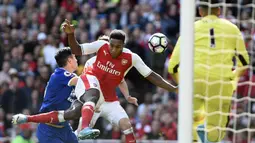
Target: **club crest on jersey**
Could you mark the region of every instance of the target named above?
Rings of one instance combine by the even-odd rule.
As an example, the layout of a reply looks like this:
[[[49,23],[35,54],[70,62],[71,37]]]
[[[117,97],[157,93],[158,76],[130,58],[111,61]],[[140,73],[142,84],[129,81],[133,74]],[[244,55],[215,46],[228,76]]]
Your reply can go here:
[[[97,87],[97,84],[95,83],[92,84],[94,85],[92,86]]]
[[[126,65],[128,61],[126,60],[128,59],[122,59],[121,63],[123,64],[121,65]]]

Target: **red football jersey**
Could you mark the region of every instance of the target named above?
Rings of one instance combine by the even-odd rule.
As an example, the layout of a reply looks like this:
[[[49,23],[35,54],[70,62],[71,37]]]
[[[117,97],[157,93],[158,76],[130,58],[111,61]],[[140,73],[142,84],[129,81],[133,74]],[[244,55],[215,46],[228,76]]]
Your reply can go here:
[[[87,44],[82,44],[82,50],[83,54],[87,54],[95,52],[97,52],[97,56],[95,61],[90,69],[85,71],[88,74],[95,75],[100,83],[101,90],[105,99],[105,101],[109,101],[109,102],[118,100],[117,99],[116,93],[115,91],[116,87],[120,84],[124,77],[130,69],[134,66],[144,77],[148,76],[151,72],[151,69],[147,66],[144,63],[138,55],[123,47],[123,51],[120,56],[114,59],[111,55],[109,51],[110,47],[109,43],[104,41],[99,40],[95,42]]]

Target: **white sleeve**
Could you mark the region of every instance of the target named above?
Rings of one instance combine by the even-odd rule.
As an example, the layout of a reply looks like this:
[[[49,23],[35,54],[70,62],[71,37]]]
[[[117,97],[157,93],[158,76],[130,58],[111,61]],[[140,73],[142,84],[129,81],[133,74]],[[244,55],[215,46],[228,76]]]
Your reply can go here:
[[[94,53],[98,51],[103,45],[109,43],[107,42],[102,40],[98,40],[91,43],[86,43],[80,44],[82,53],[82,55],[86,55]]]
[[[143,61],[137,54],[133,53],[132,54],[132,61],[133,65],[143,77],[147,77],[148,76],[152,73],[152,71]]]
[[[96,60],[96,56],[93,57],[87,60],[87,62],[85,64],[84,68],[85,68],[89,67],[93,65],[93,62],[94,64]]]

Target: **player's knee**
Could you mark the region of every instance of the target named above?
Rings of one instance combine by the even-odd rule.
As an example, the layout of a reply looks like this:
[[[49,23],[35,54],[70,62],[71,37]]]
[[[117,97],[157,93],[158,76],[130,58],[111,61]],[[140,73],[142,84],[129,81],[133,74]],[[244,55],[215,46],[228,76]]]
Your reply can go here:
[[[65,120],[74,120],[79,118],[80,116],[81,118],[81,114],[80,110],[69,110],[65,112],[64,117]]]
[[[128,129],[132,128],[132,126],[128,118],[122,118],[119,122],[119,126],[122,131],[124,131]]]
[[[225,136],[225,132],[220,130],[216,128],[211,130],[209,128],[209,131],[207,133],[207,140],[211,142],[217,142],[221,141],[224,137]]]
[[[97,103],[97,101],[98,101],[100,96],[99,92],[95,94],[94,94],[90,101],[95,102],[93,103]]]
[[[79,119],[81,116],[81,110],[77,108],[76,108],[73,113],[73,117],[76,119]]]
[[[96,104],[99,99],[100,95],[100,93],[98,89],[90,89],[86,91],[84,95],[83,94],[80,100],[84,103],[90,101],[95,103]]]

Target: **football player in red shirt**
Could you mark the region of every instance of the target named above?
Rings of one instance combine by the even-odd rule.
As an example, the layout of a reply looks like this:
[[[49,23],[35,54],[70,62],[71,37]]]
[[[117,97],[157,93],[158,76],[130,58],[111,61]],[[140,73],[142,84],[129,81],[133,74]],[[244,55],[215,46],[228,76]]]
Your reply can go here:
[[[124,77],[133,66],[137,69],[139,73],[145,77],[148,80],[154,84],[169,91],[175,91],[177,87],[171,84],[165,80],[159,75],[150,69],[142,60],[138,55],[123,47],[126,37],[124,32],[120,30],[113,30],[110,35],[110,39],[109,42],[104,41],[100,40],[90,43],[79,44],[75,38],[74,33],[74,28],[67,19],[62,26],[63,31],[68,34],[68,43],[72,50],[73,54],[78,55],[85,55],[95,53],[97,53],[97,58],[90,71],[88,71],[79,78],[76,87],[75,92],[77,99],[83,103],[81,111],[82,117],[82,126],[83,130],[81,130],[78,136],[79,139],[85,139],[94,138],[99,135],[99,130],[93,129],[89,127],[89,123],[90,125],[96,106],[100,107],[101,104],[105,102],[113,102],[117,101],[117,97],[115,92],[115,88],[122,82]],[[121,115],[116,121],[113,117],[112,122],[118,125],[122,124],[126,125],[121,129],[125,135],[127,143],[136,142],[133,134],[133,130],[128,118],[120,119]],[[64,116],[64,119],[67,120],[73,119],[73,115],[69,112],[65,112],[64,114],[59,114],[60,116]],[[115,112],[116,109],[113,107],[110,111]]]
[[[126,37],[124,32],[120,30],[114,30],[110,33],[110,37],[109,42],[104,41],[100,40],[90,43],[79,44],[76,39],[74,35],[74,26],[70,24],[70,23],[67,19],[62,26],[63,31],[68,35],[68,43],[72,50],[73,54],[78,55],[85,55],[95,53],[97,53],[97,57],[95,62],[91,71],[89,71],[84,75],[79,78],[75,91],[78,99],[79,100],[84,103],[81,111],[82,117],[82,126],[83,130],[79,133],[78,137],[81,139],[84,139],[94,134],[89,127],[89,124],[92,118],[94,111],[96,105],[100,105],[103,102],[110,102],[117,101],[117,97],[115,92],[115,88],[119,85],[124,77],[133,66],[137,69],[139,73],[145,77],[148,80],[154,84],[169,91],[175,91],[177,86],[174,86],[165,80],[159,75],[150,69],[142,60],[138,55],[125,48],[124,47],[125,39]],[[126,136],[127,142],[135,142],[133,136],[128,136],[132,129],[130,124],[127,128],[122,130]],[[122,120],[118,121],[121,122]]]

